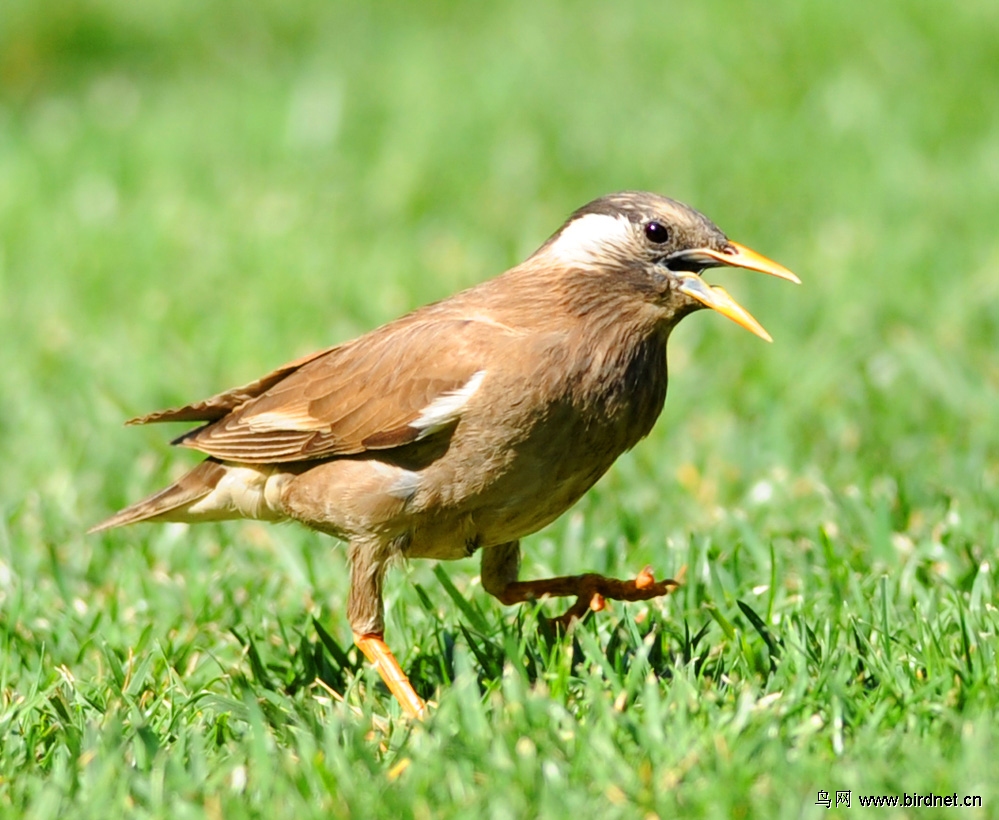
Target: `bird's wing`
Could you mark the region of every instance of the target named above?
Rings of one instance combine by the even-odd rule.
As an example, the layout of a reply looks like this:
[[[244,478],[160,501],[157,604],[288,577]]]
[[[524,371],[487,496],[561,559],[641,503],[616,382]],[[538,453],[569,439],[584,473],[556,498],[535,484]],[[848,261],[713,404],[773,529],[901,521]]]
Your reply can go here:
[[[175,443],[196,449],[221,459],[254,463],[293,462],[393,448],[421,440],[458,422],[463,408],[485,379],[488,364],[483,358],[488,350],[505,349],[503,344],[484,344],[487,338],[513,331],[494,322],[450,318],[427,321],[400,321],[319,354],[274,381],[271,375],[256,384],[269,384],[262,392],[222,417],[179,438]]]
[[[286,364],[256,381],[223,392],[206,399],[181,407],[162,410],[128,420],[126,425],[137,425],[161,422],[186,421],[217,421],[252,399],[261,395],[304,365],[331,352],[333,347],[315,352]]]

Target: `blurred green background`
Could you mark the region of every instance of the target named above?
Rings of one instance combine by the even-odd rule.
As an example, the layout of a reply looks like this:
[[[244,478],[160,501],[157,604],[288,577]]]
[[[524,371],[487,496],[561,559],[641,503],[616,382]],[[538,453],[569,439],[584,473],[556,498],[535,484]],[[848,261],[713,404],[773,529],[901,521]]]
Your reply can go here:
[[[93,725],[91,695],[76,704],[77,736],[50,703],[60,668],[97,686],[108,674],[106,647],[122,658],[190,640],[237,669],[247,664],[229,628],[245,626],[261,635],[320,611],[327,628],[345,640],[343,553],[305,531],[240,524],[191,530],[139,528],[87,539],[84,529],[188,467],[197,457],[168,450],[169,429],[122,429],[125,417],[207,396],[489,277],[524,259],[582,203],[611,191],[639,187],[672,196],[703,210],[735,239],[787,265],[805,282],[799,289],[741,271],[714,275],[769,328],[776,342],[767,346],[721,318],[698,314],[671,338],[671,392],[659,426],[571,514],[528,542],[525,574],[596,569],[628,574],[649,560],[662,572],[726,572],[733,588],[717,599],[695,586],[672,614],[687,617],[706,602],[728,610],[779,571],[781,603],[791,612],[810,591],[837,598],[841,590],[811,575],[822,532],[861,591],[878,578],[900,579],[898,611],[914,622],[931,617],[924,594],[968,595],[976,577],[993,583],[999,499],[999,6],[992,0],[815,3],[745,2],[502,3],[158,2],[5,0],[0,8],[0,537],[0,619],[7,651],[0,679],[8,706],[30,690],[40,699],[5,714],[24,740],[5,771],[0,796],[38,816],[95,795],[154,814],[168,810],[131,781],[117,790],[86,789],[28,741],[44,737],[78,766]],[[435,628],[403,579],[418,579],[446,611],[452,609],[424,564],[394,574],[389,639],[400,650]],[[787,802],[773,792],[719,811],[798,812],[813,789],[808,782]],[[183,804],[194,813],[250,808],[210,785]],[[712,772],[686,782],[688,809],[715,791]],[[959,745],[936,749],[945,773],[972,751]],[[193,662],[177,679],[211,690],[211,675]],[[123,706],[113,719],[129,743],[138,724]],[[478,569],[470,562],[449,569],[464,590]],[[609,802],[601,816],[628,816],[634,804]],[[750,544],[753,560],[732,563],[735,542]],[[695,541],[716,543],[691,567]],[[171,755],[166,731],[149,759]],[[570,792],[541,790],[565,809]],[[857,773],[873,765],[858,751]]]

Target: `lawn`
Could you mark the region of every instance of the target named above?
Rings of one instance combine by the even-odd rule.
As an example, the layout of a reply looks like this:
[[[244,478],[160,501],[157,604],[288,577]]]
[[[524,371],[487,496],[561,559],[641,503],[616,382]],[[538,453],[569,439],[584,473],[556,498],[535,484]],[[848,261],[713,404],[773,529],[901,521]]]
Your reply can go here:
[[[850,814],[869,796],[978,798],[979,807],[872,809],[872,816],[999,817],[999,610],[999,107],[999,6],[992,0],[812,3],[511,2],[489,6],[413,3],[6,0],[0,12],[0,816],[23,818],[596,817],[818,817]],[[657,428],[561,520],[525,541],[524,578],[594,570],[628,577],[649,563],[660,577],[684,572],[683,588],[660,602],[615,605],[559,639],[544,626],[556,603],[505,609],[480,588],[477,561],[400,565],[387,580],[388,639],[419,688],[439,704],[425,724],[412,725],[350,645],[343,546],[299,527],[256,524],[140,526],[87,537],[86,528],[197,462],[166,443],[177,428],[122,428],[124,418],[210,395],[495,274],[525,258],[584,201],[627,187],[653,190],[693,203],[737,239],[796,271],[801,288],[738,270],[714,274],[774,335],[770,346],[716,315],[686,319],[670,341],[670,394]]]

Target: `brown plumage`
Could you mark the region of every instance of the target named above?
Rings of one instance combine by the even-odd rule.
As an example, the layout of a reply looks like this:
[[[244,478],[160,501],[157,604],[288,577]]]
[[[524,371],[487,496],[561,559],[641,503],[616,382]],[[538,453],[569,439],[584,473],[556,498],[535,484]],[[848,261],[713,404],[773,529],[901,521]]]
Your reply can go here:
[[[359,338],[297,360],[252,383],[182,408],[155,413],[129,422],[203,421],[173,442],[205,452],[209,458],[170,487],[119,512],[93,530],[142,521],[195,521],[231,518],[293,519],[348,541],[352,572],[348,615],[358,643],[408,711],[418,715],[424,707],[383,642],[381,586],[386,563],[395,556],[455,559],[482,549],[483,587],[508,604],[545,594],[580,595],[572,615],[600,596],[642,599],[667,592],[672,582],[655,583],[647,572],[627,583],[592,575],[519,583],[519,539],[553,521],[594,484],[618,456],[648,434],[663,407],[667,387],[666,346],[669,333],[682,317],[707,305],[767,339],[765,331],[720,288],[708,286],[696,272],[718,265],[745,267],[797,281],[788,270],[731,241],[702,214],[676,201],[648,193],[628,192],[601,198],[581,208],[529,259],[501,276],[391,322]]]

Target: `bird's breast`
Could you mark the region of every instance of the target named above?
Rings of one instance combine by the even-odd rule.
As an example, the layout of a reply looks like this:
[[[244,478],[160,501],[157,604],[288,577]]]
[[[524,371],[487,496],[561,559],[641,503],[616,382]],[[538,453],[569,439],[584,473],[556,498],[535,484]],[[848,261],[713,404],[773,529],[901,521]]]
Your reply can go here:
[[[517,376],[514,369],[486,376],[476,402],[458,424],[447,454],[427,470],[413,504],[428,510],[450,510],[477,545],[488,546],[511,541],[541,529],[568,509],[608,470],[616,459],[649,433],[663,406],[667,381],[664,340],[650,338],[625,348],[609,345],[583,349],[554,345]],[[424,554],[416,540],[413,554]]]

